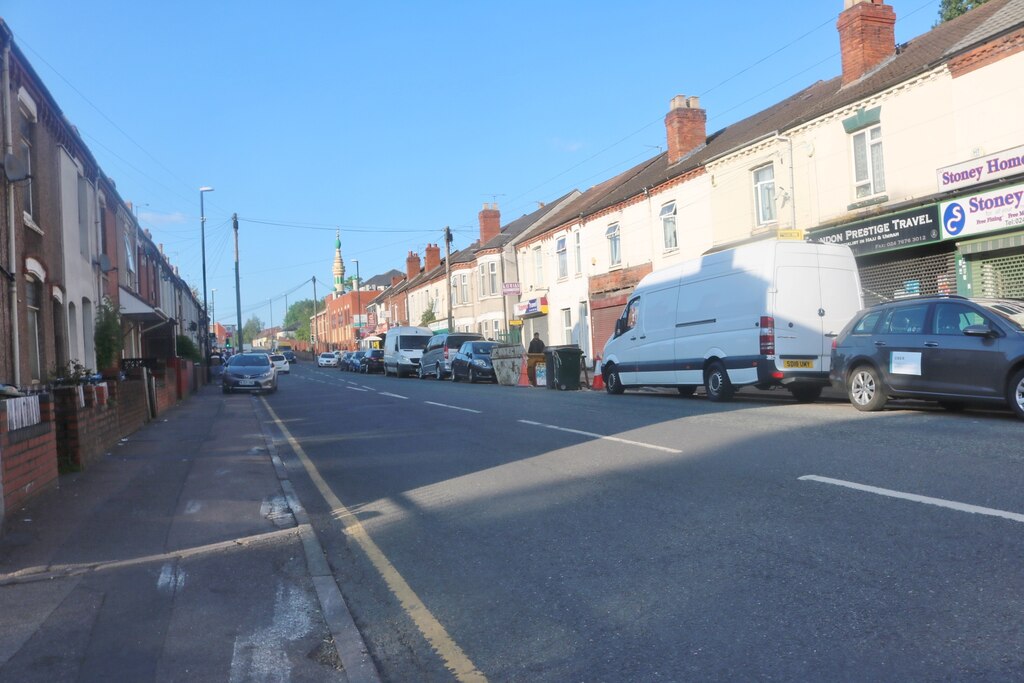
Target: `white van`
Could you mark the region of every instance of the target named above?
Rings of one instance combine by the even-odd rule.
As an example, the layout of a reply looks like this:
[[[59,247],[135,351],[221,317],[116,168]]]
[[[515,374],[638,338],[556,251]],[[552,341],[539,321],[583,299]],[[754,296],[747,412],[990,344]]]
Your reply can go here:
[[[399,377],[409,374],[417,374],[423,351],[433,334],[429,328],[423,327],[396,327],[389,329],[386,333],[384,341],[384,372],[385,376],[392,373]]]
[[[728,401],[739,386],[752,385],[762,389],[785,386],[799,402],[815,401],[828,383],[832,340],[863,305],[858,272],[852,253],[848,246],[790,241],[766,240],[711,254],[647,274],[630,297],[604,349],[602,372],[607,392],[620,395],[626,387],[653,386],[677,387],[681,394],[690,395],[702,384],[712,401]]]

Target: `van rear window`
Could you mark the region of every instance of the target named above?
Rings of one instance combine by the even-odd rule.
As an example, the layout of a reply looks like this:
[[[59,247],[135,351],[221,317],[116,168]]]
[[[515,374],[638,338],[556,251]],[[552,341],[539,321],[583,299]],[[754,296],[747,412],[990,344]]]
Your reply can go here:
[[[415,335],[400,335],[398,345],[400,349],[413,350],[421,350],[425,348],[431,337]]]

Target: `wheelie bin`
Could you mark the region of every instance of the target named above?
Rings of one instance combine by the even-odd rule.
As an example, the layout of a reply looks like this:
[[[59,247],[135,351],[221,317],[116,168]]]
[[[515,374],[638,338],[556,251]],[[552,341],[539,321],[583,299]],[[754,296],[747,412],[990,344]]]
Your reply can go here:
[[[565,345],[563,346],[549,346],[545,348],[545,352],[547,376],[547,387],[551,389],[566,390],[580,390],[580,373],[583,354],[582,349],[576,345]]]

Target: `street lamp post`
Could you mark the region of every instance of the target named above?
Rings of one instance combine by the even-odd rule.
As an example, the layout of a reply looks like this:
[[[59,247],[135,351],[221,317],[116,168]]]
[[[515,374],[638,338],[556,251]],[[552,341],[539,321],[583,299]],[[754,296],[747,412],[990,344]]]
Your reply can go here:
[[[206,377],[208,383],[210,379],[209,356],[209,311],[207,303],[207,284],[206,267],[205,244],[205,218],[204,195],[207,192],[212,192],[214,188],[207,186],[199,187],[201,210],[201,252],[203,287],[203,315],[205,319],[205,323],[204,327],[207,331],[202,345],[203,351],[203,362],[206,368]]]
[[[361,334],[361,328],[358,324],[361,313],[361,299],[360,286],[359,263],[359,259],[352,259],[352,261],[355,265],[357,270],[356,277],[356,284],[357,304],[356,317],[355,321],[357,324],[355,329],[356,345],[358,350]]]

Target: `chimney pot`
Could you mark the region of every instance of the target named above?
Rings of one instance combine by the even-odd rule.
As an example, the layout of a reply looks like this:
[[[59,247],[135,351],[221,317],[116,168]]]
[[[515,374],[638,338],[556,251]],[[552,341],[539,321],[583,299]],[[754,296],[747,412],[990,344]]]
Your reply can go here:
[[[484,207],[478,215],[480,234],[480,244],[482,245],[488,242],[499,234],[501,227],[500,223],[501,219],[497,203],[490,204],[484,202]]]

